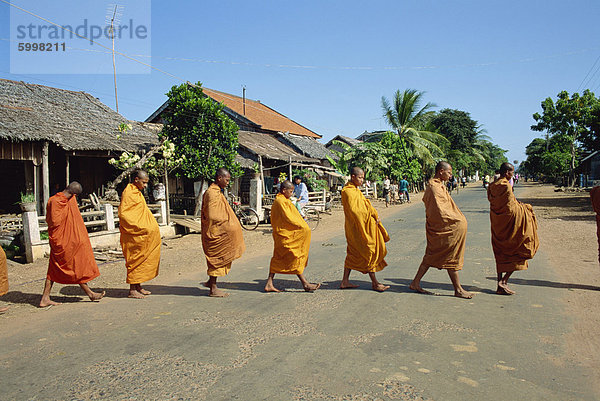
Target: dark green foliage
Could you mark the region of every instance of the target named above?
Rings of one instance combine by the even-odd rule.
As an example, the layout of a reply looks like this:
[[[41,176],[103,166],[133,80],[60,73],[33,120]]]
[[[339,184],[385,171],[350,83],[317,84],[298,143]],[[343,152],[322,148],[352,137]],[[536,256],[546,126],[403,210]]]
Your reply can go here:
[[[328,189],[326,180],[319,179],[317,173],[311,170],[303,169],[292,169],[292,178],[296,176],[296,175],[300,176],[310,192],[315,192],[320,191],[324,189]]]
[[[164,115],[165,125],[162,132],[163,136],[168,138],[175,146],[175,156],[184,158],[179,168],[186,177],[194,179],[212,180],[217,169],[221,167],[227,168],[234,177],[241,175],[241,168],[235,160],[238,146],[237,126],[223,111],[223,105],[203,95],[201,83],[194,85],[188,83],[177,86],[173,86],[167,94],[169,98],[169,106]]]

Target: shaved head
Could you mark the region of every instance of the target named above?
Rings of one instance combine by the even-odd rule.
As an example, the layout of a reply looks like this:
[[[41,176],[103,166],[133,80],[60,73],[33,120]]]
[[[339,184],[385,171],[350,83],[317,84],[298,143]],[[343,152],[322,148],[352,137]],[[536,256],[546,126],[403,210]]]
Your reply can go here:
[[[440,161],[436,164],[435,171],[436,173],[440,171],[441,170],[448,170],[451,166],[448,162],[444,161]]]
[[[364,172],[362,168],[358,167],[353,167],[351,170],[351,175],[353,175],[357,176],[361,174],[361,173],[364,174]]]
[[[220,168],[216,171],[215,176],[215,180],[219,179],[217,178],[220,177],[226,177],[231,175],[229,171],[225,168]]]
[[[294,189],[294,185],[291,181],[287,180],[283,180],[285,181],[281,182],[280,188],[280,192],[284,189]]]
[[[148,174],[145,170],[141,169],[137,169],[132,173],[131,178],[132,181],[136,179],[134,178],[139,178],[140,180],[149,179],[149,175]]]
[[[66,190],[70,193],[74,195],[78,195],[82,193],[82,187],[80,183],[76,181],[72,181],[67,187]]]
[[[504,162],[500,167],[499,173],[502,175],[503,175],[508,171],[514,171],[514,165],[510,164],[512,163]]]

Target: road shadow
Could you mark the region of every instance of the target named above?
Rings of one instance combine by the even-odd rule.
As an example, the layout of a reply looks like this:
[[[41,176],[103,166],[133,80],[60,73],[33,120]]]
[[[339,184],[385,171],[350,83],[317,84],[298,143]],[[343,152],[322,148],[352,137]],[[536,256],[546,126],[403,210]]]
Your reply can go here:
[[[442,290],[451,292],[451,294],[435,294],[441,296],[454,296],[454,286],[450,283],[445,283],[429,282],[421,279],[421,287],[426,290]],[[409,288],[412,279],[389,279],[387,280],[400,285],[401,286],[392,286],[389,291],[404,293],[417,293]],[[475,286],[462,284],[462,286],[465,290],[470,292],[495,293],[495,291],[493,291]]]
[[[190,296],[197,296],[202,295],[202,291],[199,287],[195,287],[156,285],[143,285],[143,288],[149,291],[154,295],[167,295]],[[93,291],[98,292],[105,291],[106,293],[105,298],[127,298],[129,294],[129,288],[107,288],[97,287],[91,287]],[[67,286],[60,289],[59,293],[63,295],[80,295],[84,292],[79,286]]]
[[[535,279],[516,279],[510,278],[509,282],[515,284],[519,285],[523,285],[545,287],[567,289],[576,289],[596,291],[600,291],[600,287],[593,286],[589,285],[572,283],[563,283],[543,280]],[[489,280],[497,281],[497,277],[485,277]]]
[[[561,193],[559,196],[547,198],[519,198],[518,200],[524,203],[531,204],[534,208],[539,207],[552,208],[557,210],[557,211],[552,213],[553,218],[558,218],[569,221],[595,221],[595,214],[594,214],[589,196],[573,195]],[[561,209],[564,213],[557,212]]]
[[[18,291],[11,291],[6,294],[0,298],[2,301],[11,303],[16,304],[28,304],[38,308],[40,303],[42,294],[41,293],[25,293]],[[67,303],[73,303],[82,301],[88,299],[86,295],[85,298],[78,296],[73,297],[61,296],[55,296],[51,295],[51,299],[56,302]],[[80,290],[81,292],[75,295],[80,295],[84,291]]]

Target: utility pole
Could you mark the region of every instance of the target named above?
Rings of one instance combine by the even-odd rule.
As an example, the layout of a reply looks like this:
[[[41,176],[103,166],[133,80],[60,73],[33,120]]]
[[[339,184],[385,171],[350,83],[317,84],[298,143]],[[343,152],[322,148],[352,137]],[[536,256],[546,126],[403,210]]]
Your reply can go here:
[[[243,89],[243,115],[245,116],[246,105],[245,96],[246,89],[245,85],[242,85]]]
[[[114,10],[112,10],[112,16],[110,19],[110,23],[109,32],[111,36],[112,44],[112,59],[113,65],[114,87],[115,93],[116,111],[118,114],[118,106],[117,87],[116,74],[115,51],[115,41],[114,26],[115,22],[119,23],[120,21],[119,19],[122,13],[123,6],[116,4],[113,5],[111,4],[108,11],[111,11],[112,6],[114,6]],[[107,16],[107,20],[110,15],[109,13]]]

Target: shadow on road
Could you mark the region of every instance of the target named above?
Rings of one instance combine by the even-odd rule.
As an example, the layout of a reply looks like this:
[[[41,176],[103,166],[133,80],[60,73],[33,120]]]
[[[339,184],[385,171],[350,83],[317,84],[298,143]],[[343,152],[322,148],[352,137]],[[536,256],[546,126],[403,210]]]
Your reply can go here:
[[[546,287],[557,288],[574,289],[589,290],[596,291],[600,291],[600,287],[582,284],[568,283],[564,283],[542,280],[534,279],[530,280],[526,279],[515,279],[511,278],[509,282],[519,285],[524,285]],[[497,281],[497,278],[495,277],[485,277],[489,280]]]
[[[582,196],[579,194],[575,195],[565,195],[549,198],[519,198],[519,201],[531,204],[534,208],[539,207],[551,208],[556,211],[563,210],[565,214],[559,213],[553,217],[569,221],[595,221],[595,216],[593,212],[589,196]]]
[[[454,288],[451,283],[435,283],[422,280],[421,283],[421,287],[426,290],[442,290],[450,292],[452,294],[437,294],[435,295],[450,296],[454,296]],[[409,288],[409,286],[412,281],[411,279],[387,279],[396,284],[400,284],[401,287],[396,286],[392,286],[388,291],[403,293],[417,293]],[[491,294],[495,294],[495,291],[488,289],[462,284],[463,288],[467,291],[471,291]]]
[[[171,286],[161,285],[143,285],[143,288],[152,292],[152,295],[168,295],[191,296],[197,296],[202,295],[203,291],[198,287]],[[93,286],[92,291],[106,291],[105,297],[110,298],[127,298],[129,293],[129,288],[103,288]],[[81,295],[83,292],[79,286],[67,286],[60,289],[59,293],[63,295]]]
[[[29,304],[36,307],[39,307],[40,302],[42,294],[41,288],[39,293],[25,293],[18,291],[11,291],[6,294],[0,298],[2,301],[11,303],[16,304]],[[83,292],[79,287],[75,287],[80,291],[72,295],[77,295],[76,297],[54,296],[51,295],[53,301],[64,303],[73,303],[78,302],[83,300],[84,298],[80,297]],[[88,299],[86,295],[85,299]]]

